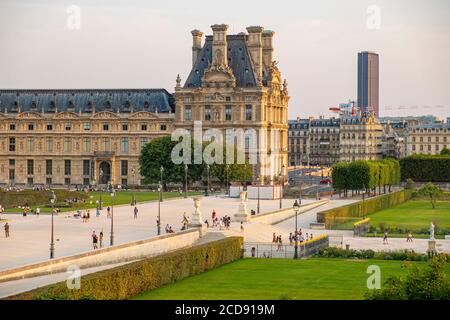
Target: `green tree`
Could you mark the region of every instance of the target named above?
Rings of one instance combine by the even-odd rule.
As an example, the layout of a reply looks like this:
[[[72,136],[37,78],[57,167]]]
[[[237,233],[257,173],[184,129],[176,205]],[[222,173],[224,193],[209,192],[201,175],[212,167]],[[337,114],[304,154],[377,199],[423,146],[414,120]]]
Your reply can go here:
[[[450,149],[449,149],[445,147],[445,148],[442,149],[440,153],[440,155],[446,156],[450,156]]]
[[[442,254],[434,257],[428,262],[428,268],[419,268],[415,265],[405,279],[401,277],[391,277],[387,280],[383,289],[375,290],[366,294],[366,299],[375,300],[450,300],[450,282],[445,273],[445,268],[447,263],[447,259],[446,255]]]
[[[433,209],[435,209],[437,198],[442,194],[442,190],[437,186],[430,182],[420,188],[418,192],[419,194],[424,196],[429,197]]]
[[[215,163],[211,165],[211,175],[215,177],[223,184],[226,182],[228,173],[228,182],[238,182],[242,184],[252,181],[253,173],[253,166],[249,162],[247,158],[245,164],[239,164],[235,163],[238,155],[237,148],[236,144],[234,147],[234,159],[233,163],[229,164],[226,163],[226,156],[227,154],[226,143],[223,148],[223,157],[222,164]]]
[[[160,168],[162,165],[164,169],[163,176],[164,185],[169,182],[180,183],[184,182],[185,177],[184,164],[175,164],[171,159],[171,153],[178,141],[172,141],[170,136],[154,138],[142,149],[139,161],[140,161],[140,173],[144,178],[144,182],[148,184],[155,183],[159,183],[160,179]],[[188,164],[188,181],[192,182],[201,179],[204,168],[204,164]],[[191,163],[193,163],[194,149],[195,142],[192,141],[191,146]]]

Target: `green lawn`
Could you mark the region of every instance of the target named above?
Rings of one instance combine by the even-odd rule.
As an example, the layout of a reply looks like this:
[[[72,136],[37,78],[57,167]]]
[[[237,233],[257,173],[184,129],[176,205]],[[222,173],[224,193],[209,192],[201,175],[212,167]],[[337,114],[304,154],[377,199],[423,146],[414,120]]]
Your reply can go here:
[[[81,203],[75,204],[69,208],[60,207],[61,212],[73,211],[79,209],[97,208],[96,200],[100,200],[100,192],[96,191],[90,193],[85,203]],[[114,198],[114,205],[129,204],[131,203],[133,195],[133,191],[117,191]],[[135,195],[137,203],[142,202],[156,200],[160,197],[158,192],[144,191],[136,191]],[[104,208],[111,205],[111,198],[108,192],[102,192],[101,194]],[[163,192],[163,199],[168,199],[178,197],[180,197],[180,192]],[[51,212],[51,207],[44,207],[44,204],[39,206],[37,205],[31,206],[32,210],[38,207],[41,209],[41,213]],[[8,213],[14,213],[21,212],[21,210],[16,208],[7,208],[6,211]],[[188,196],[198,195],[203,194],[200,192],[188,192]],[[65,200],[63,199],[58,199],[58,202]],[[184,193],[181,196],[183,198]]]
[[[272,259],[243,259],[206,272],[141,294],[134,299],[150,300],[155,299],[168,300],[191,299],[202,299],[213,300],[228,299],[232,300],[253,299],[259,300],[268,299],[364,299],[363,294],[367,291],[366,282],[369,275],[366,271],[369,265],[378,265],[381,270],[381,280],[382,284],[390,275],[407,275],[408,269],[401,266],[405,263],[401,261],[367,260],[363,261],[336,259],[313,258],[306,260]],[[417,262],[413,264],[425,267],[426,263]],[[450,275],[450,264],[447,264],[446,273]]]
[[[433,221],[440,229],[450,228],[450,201],[438,201],[435,209],[432,209],[431,202],[422,200],[419,201],[411,200],[393,207],[366,216],[371,219],[370,224],[380,230],[380,223],[384,223],[388,227],[394,228],[409,229],[416,233],[424,233],[418,231],[424,231],[429,229],[430,223]],[[353,219],[344,223],[334,226],[333,229],[353,230],[353,223],[360,219]]]

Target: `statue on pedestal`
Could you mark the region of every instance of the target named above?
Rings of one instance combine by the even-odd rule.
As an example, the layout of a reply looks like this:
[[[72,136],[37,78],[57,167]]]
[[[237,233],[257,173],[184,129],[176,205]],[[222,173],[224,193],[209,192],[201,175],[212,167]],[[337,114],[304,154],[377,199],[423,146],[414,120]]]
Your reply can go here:
[[[234,216],[234,221],[241,222],[246,222],[250,220],[250,215],[247,206],[247,201],[248,197],[247,195],[247,191],[243,191],[241,192],[240,193],[240,201],[238,209],[238,214],[237,212]]]
[[[432,223],[434,222],[431,222],[430,227],[430,240],[435,240],[434,234],[435,228],[434,224]]]
[[[201,198],[199,197],[195,197],[193,198],[195,210],[192,216],[192,218],[188,225],[188,227],[201,227],[203,224],[201,212],[199,209],[200,207],[200,202]]]

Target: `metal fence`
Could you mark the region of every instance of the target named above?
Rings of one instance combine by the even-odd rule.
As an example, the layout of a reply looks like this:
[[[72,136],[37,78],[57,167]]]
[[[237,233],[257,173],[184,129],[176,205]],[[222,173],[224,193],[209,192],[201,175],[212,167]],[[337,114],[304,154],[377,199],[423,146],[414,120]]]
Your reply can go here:
[[[288,244],[288,245],[276,243],[250,242],[244,242],[244,257],[251,258],[294,258],[295,250],[294,244]],[[329,246],[329,241],[328,237],[324,237],[314,241],[298,242],[298,254],[299,258],[305,257],[316,254],[320,248],[324,248]]]

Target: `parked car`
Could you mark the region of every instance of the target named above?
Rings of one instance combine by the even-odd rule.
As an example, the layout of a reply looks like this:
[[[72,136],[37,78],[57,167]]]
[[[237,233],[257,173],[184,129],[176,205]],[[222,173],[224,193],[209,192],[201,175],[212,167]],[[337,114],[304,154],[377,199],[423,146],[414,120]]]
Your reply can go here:
[[[320,184],[331,184],[332,182],[333,181],[329,178],[324,178],[326,179],[322,179],[320,182]]]

